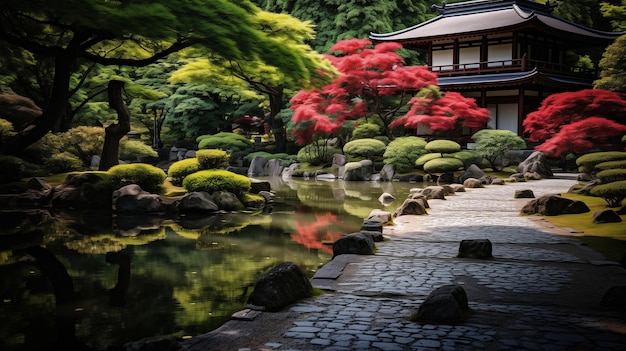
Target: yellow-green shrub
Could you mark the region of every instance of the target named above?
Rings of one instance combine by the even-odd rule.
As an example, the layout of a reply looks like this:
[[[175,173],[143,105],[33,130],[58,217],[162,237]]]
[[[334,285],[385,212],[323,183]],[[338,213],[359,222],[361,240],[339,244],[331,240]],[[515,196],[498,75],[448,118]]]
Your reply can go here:
[[[200,170],[199,164],[197,158],[189,158],[174,162],[169,168],[168,171],[168,175],[171,179],[172,184],[178,186],[182,185],[184,178],[190,174],[194,173]]]
[[[249,192],[251,185],[250,179],[244,176],[225,170],[202,170],[189,175],[183,180],[183,186],[188,192],[203,191],[210,193],[217,191],[226,191],[234,194],[241,199],[245,193]]]
[[[224,166],[228,166],[228,163],[230,158],[229,154],[225,151],[217,149],[205,149],[203,150],[198,150],[196,153],[197,162],[199,166],[199,168],[203,170],[220,168]]]
[[[118,188],[130,184],[137,184],[144,190],[151,192],[158,192],[166,177],[165,172],[161,169],[148,164],[137,163],[135,164],[122,164],[111,167],[107,172],[114,186]]]

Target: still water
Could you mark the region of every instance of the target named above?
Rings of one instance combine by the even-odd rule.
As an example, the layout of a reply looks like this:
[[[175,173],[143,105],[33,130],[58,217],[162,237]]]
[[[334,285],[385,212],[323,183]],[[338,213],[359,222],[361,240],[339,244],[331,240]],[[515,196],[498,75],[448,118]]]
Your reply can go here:
[[[132,227],[122,218],[114,217],[109,213],[51,212],[43,210],[23,211],[0,211],[0,350],[40,350],[75,342],[90,350],[107,350],[131,341],[159,335],[194,336],[215,329],[228,320],[232,313],[242,309],[255,281],[271,268],[283,262],[294,262],[310,276],[332,258],[332,242],[343,234],[357,231],[372,209],[394,210],[417,184],[298,180],[271,178],[270,182],[275,195],[273,209],[268,213],[225,214],[195,218],[180,218],[168,220],[145,216],[138,227],[134,216]],[[35,265],[32,246],[39,247],[68,272],[69,276],[53,276],[53,264]],[[72,290],[74,294],[61,306],[57,306],[54,291],[63,288]],[[384,192],[391,193],[398,199],[386,206],[377,199]],[[53,280],[64,280],[65,284],[52,285]]]

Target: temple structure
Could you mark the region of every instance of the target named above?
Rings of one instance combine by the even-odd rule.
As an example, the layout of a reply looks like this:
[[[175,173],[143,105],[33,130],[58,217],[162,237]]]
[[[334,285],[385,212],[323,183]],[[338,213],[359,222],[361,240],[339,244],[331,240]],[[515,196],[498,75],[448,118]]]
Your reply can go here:
[[[400,31],[384,34],[371,34],[370,38],[374,43],[387,42],[399,42],[406,48],[426,52],[430,69],[439,75],[438,84],[443,91],[457,91],[468,97],[474,97],[479,105],[489,109],[491,118],[490,127],[496,129],[507,129],[522,135],[522,122],[525,116],[539,107],[543,99],[553,93],[579,90],[591,87],[598,74],[597,70],[578,66],[578,56],[573,51],[581,49],[600,52],[622,33],[600,31],[567,21],[552,14],[555,3],[542,4],[529,0],[475,0],[451,4],[433,5],[439,12],[438,16],[430,20]]]

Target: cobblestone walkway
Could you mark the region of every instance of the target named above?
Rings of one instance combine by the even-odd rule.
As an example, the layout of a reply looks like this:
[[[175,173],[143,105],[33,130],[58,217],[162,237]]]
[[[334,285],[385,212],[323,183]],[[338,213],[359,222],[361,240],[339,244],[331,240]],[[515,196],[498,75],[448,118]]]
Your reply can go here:
[[[260,335],[255,336],[254,346],[234,348],[239,351],[266,350],[323,350],[327,351],[364,350],[623,350],[626,344],[626,323],[613,314],[600,309],[600,302],[608,287],[626,284],[626,270],[614,263],[605,261],[598,254],[567,234],[567,230],[551,227],[538,216],[519,216],[520,209],[530,199],[513,199],[516,189],[532,189],[536,196],[565,192],[576,181],[561,179],[551,179],[524,183],[510,183],[456,193],[445,200],[429,200],[430,208],[426,216],[402,216],[396,220],[396,226],[384,228],[384,233],[390,240],[378,243],[376,256],[341,255],[321,269],[312,281],[314,286],[325,289],[327,294],[304,300],[289,308],[290,324],[279,335],[266,340]],[[407,317],[414,313],[430,292],[439,286],[454,283],[465,287],[473,314],[465,323],[456,326],[421,324],[408,321]],[[456,259],[459,243],[464,239],[489,239],[493,245],[494,260]],[[209,349],[196,344],[191,350]],[[341,275],[333,277],[331,271],[339,271]]]

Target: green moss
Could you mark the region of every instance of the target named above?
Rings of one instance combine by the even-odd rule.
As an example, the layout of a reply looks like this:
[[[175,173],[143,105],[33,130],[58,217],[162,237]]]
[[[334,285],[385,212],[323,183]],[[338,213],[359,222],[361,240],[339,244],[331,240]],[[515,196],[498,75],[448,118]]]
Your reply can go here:
[[[196,151],[196,157],[199,168],[204,170],[209,169],[216,169],[222,167],[227,167],[229,162],[230,156],[226,151],[217,149],[205,149]]]
[[[190,158],[174,162],[168,169],[168,176],[171,180],[173,184],[178,186],[182,185],[182,183],[185,177],[196,172],[200,170],[200,166],[197,158]]]
[[[424,171],[430,173],[443,173],[454,172],[464,167],[463,161],[459,159],[455,158],[437,158],[429,161],[424,164]]]
[[[111,167],[107,172],[114,187],[121,187],[130,184],[138,184],[143,190],[151,192],[158,192],[166,177],[165,172],[161,169],[148,164],[137,163],[135,164],[122,164]]]
[[[612,161],[626,160],[626,152],[614,151],[607,151],[605,152],[598,152],[586,154],[581,156],[577,158],[576,163],[579,167],[579,171],[585,173],[592,174],[596,172],[595,165],[602,163]]]
[[[344,154],[348,157],[361,157],[370,159],[371,158],[383,155],[385,151],[386,147],[385,143],[379,140],[369,138],[367,139],[360,139],[354,140],[349,142],[344,145],[343,150]]]
[[[209,193],[212,193],[216,191],[226,191],[234,194],[241,199],[245,193],[249,192],[251,185],[250,179],[244,176],[225,170],[204,170],[188,175],[183,182],[183,186],[188,192],[199,191],[205,191]]]
[[[461,150],[460,144],[450,140],[445,140],[434,140],[427,143],[425,147],[426,150],[431,153],[453,153],[457,152]]]

